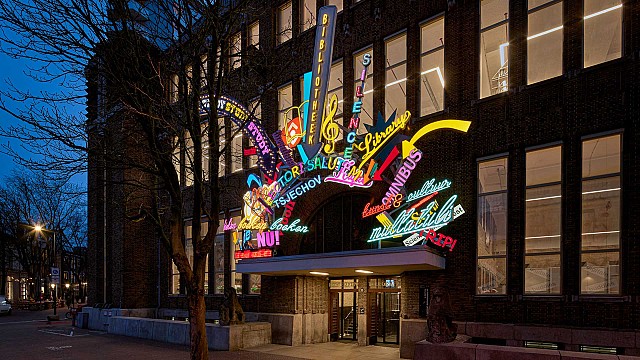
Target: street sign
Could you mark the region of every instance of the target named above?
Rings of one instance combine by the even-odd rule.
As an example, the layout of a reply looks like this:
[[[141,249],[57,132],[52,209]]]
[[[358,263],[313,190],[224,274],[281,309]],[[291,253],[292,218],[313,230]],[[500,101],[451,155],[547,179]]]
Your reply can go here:
[[[51,282],[55,284],[60,284],[60,269],[57,267],[51,267]]]

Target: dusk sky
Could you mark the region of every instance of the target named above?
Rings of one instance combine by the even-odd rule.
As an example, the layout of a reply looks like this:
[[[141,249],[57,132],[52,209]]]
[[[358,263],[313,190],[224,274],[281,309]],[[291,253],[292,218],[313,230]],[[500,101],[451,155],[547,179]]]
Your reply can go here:
[[[55,93],[57,85],[46,86],[45,84],[36,82],[25,75],[25,71],[31,63],[27,60],[17,59],[12,59],[0,53],[0,86],[7,89],[7,82],[10,81],[19,88],[24,89],[32,89],[44,90]],[[4,181],[5,177],[11,174],[12,170],[18,167],[12,158],[4,154],[0,154],[0,181]],[[14,124],[18,124],[16,119],[4,111],[0,110],[0,127],[5,127]],[[18,141],[8,139],[0,136],[0,143],[3,144],[11,143],[12,147],[20,152],[23,156],[28,157],[30,156],[29,152],[22,149]],[[75,183],[86,183],[86,176],[73,178]],[[19,107],[21,104],[14,104],[13,106]]]

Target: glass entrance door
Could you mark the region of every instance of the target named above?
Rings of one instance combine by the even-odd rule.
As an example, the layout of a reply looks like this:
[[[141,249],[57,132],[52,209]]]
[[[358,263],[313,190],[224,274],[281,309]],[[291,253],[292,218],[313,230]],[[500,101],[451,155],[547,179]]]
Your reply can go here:
[[[375,319],[372,319],[372,330],[374,337],[376,343],[399,344],[400,301],[400,292],[375,292],[375,302],[372,301],[371,308],[372,315]]]
[[[331,280],[330,297],[329,330],[331,341],[342,340],[357,340],[357,300],[358,294],[356,290],[355,282],[351,279],[340,280]]]

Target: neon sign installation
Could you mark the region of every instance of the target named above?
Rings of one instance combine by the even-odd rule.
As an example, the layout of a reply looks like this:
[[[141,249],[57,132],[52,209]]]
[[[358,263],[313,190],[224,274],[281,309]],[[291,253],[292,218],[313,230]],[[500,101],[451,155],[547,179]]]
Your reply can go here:
[[[363,90],[364,90],[367,71],[368,67],[371,62],[371,55],[367,53],[368,54],[364,54],[362,63],[364,67],[362,71],[360,79],[362,84],[356,87],[356,96],[358,100],[354,102],[352,110],[353,115],[350,121],[349,128],[349,132],[347,136],[347,141],[348,145],[344,151],[344,158],[350,158],[353,150],[353,144],[356,138],[356,132],[359,126],[359,114],[361,113],[362,101],[364,95]]]
[[[351,160],[347,160],[342,163],[342,166],[339,171],[333,173],[333,175],[325,178],[325,182],[332,182],[347,185],[350,187],[355,187],[366,188],[370,187],[374,184],[370,181],[367,185],[364,181],[363,172],[359,170],[355,167],[355,161]]]
[[[257,234],[258,249],[259,248],[268,247],[272,247],[280,244],[280,232],[278,231],[269,231],[265,232],[261,232]]]
[[[386,226],[374,228],[372,233],[368,242],[376,241],[429,229],[438,229],[446,225],[454,219],[453,212],[457,195],[452,195],[439,210],[432,211],[436,202],[431,202],[427,207],[418,213],[415,209],[410,209],[406,211],[402,211],[390,226]]]
[[[303,183],[289,190],[284,194],[274,200],[275,207],[278,208],[285,205],[287,202],[295,200],[299,196],[314,188],[322,182],[320,174],[315,177],[307,180]]]
[[[288,232],[307,233],[309,230],[307,226],[298,225],[301,219],[296,219],[290,224],[285,224],[283,218],[279,218],[272,223],[269,230],[275,230],[279,231]]]
[[[381,212],[389,210],[393,207],[399,207],[402,202],[402,194],[397,194],[393,200],[394,201],[388,201],[387,204],[376,205],[372,205],[370,202],[366,204],[362,214],[363,218],[381,213]]]
[[[320,147],[320,127],[324,109],[331,64],[333,49],[333,45],[337,7],[333,6],[323,6],[318,12],[316,33],[312,71],[312,77],[313,81],[309,98],[308,115],[305,114],[307,124],[306,133],[307,146],[303,145],[307,158],[310,158],[317,154]]]
[[[274,176],[277,160],[277,155],[274,147],[270,142],[264,128],[260,125],[259,120],[252,116],[250,118],[250,112],[246,108],[233,98],[226,96],[220,96],[216,108],[219,116],[227,116],[250,137],[255,146],[259,149],[259,158],[258,164],[261,171],[269,176]],[[210,108],[210,101],[208,96],[201,99],[201,115],[206,115]]]
[[[398,170],[396,174],[395,178],[385,196],[382,201],[383,204],[386,204],[393,199],[396,195],[400,193],[402,188],[411,174],[415,168],[416,164],[422,157],[422,152],[416,149],[413,149],[408,157],[403,162],[401,166]]]
[[[352,146],[360,151],[364,151],[359,168],[361,167],[380,150],[401,130],[405,128],[411,117],[411,113],[407,110],[401,117],[390,120],[395,117],[395,111],[386,122],[378,121],[375,127],[369,127],[369,131],[375,131],[376,129],[375,135],[371,132],[367,133],[363,141],[359,143],[354,143]]]
[[[232,218],[228,218],[230,219],[225,219],[224,222],[223,231],[227,231],[234,230],[237,228],[237,224],[234,223]]]
[[[239,251],[235,251],[234,255],[234,259],[242,259],[263,258],[272,257],[273,253],[271,249],[259,249],[261,250],[253,251],[249,250]]]

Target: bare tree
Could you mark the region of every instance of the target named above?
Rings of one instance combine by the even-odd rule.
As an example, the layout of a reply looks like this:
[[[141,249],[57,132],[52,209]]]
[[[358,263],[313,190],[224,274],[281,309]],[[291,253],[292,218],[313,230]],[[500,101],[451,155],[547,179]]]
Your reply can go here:
[[[277,77],[295,58],[279,48],[279,56],[273,56],[273,46],[237,48],[234,36],[245,25],[245,21],[261,14],[262,1],[173,0],[140,2],[137,9],[131,9],[127,0],[9,0],[0,2],[0,20],[3,24],[0,40],[3,53],[32,60],[35,65],[27,73],[38,81],[59,83],[61,89],[53,93],[34,92],[9,85],[7,90],[0,91],[0,107],[17,119],[16,125],[5,129],[0,135],[20,140],[34,155],[33,159],[21,157],[10,147],[4,151],[17,157],[22,164],[47,171],[50,176],[65,178],[91,167],[112,175],[99,179],[121,192],[125,208],[123,216],[132,221],[143,221],[153,226],[184,280],[188,298],[192,359],[205,359],[208,353],[205,325],[204,281],[207,255],[211,252],[220,210],[220,194],[226,190],[218,178],[220,161],[232,142],[220,140],[222,114],[216,108],[222,94],[234,96],[246,105],[247,97],[273,91],[271,84],[281,82]],[[193,222],[193,262],[187,256],[184,242],[183,217],[198,219],[204,216],[213,224],[205,236],[201,236],[201,222]],[[250,116],[235,124],[232,138],[250,120]],[[88,83],[86,115],[77,109],[85,103],[84,90]],[[24,105],[18,108],[11,107],[16,101]],[[210,106],[203,106],[203,99],[207,99]],[[254,113],[255,105],[247,110]],[[242,66],[234,71],[240,61]]]
[[[46,180],[42,174],[24,171],[16,171],[11,176],[4,179],[4,183],[0,188],[0,230],[5,236],[7,250],[29,276],[38,282],[49,275],[49,267],[56,265],[55,258],[64,250],[68,250],[74,246],[86,246],[86,205],[82,196],[78,196],[79,192],[76,184]],[[33,229],[35,225],[39,225],[48,230],[37,232]],[[52,239],[52,231],[56,231],[57,239],[54,249]],[[41,284],[35,283],[33,289],[39,289]],[[32,290],[32,294],[38,292]]]

